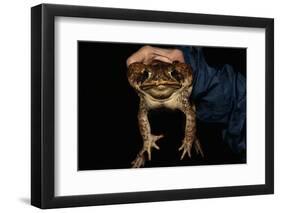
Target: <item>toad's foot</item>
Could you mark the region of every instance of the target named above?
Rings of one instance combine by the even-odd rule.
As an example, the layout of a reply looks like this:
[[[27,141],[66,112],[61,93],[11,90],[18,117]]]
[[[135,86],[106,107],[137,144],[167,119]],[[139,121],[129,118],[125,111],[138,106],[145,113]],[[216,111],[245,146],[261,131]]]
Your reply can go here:
[[[144,166],[145,160],[145,153],[147,153],[148,159],[149,160],[151,160],[151,156],[152,148],[154,148],[158,150],[160,149],[156,142],[164,136],[162,135],[157,136],[153,135],[150,135],[145,141],[142,149],[138,154],[136,158],[132,163],[132,167],[134,168],[138,168],[142,166]]]
[[[132,163],[132,168],[139,168],[144,166],[145,160],[145,156],[142,154],[141,156],[139,153],[134,161],[132,161],[131,165]]]
[[[189,158],[191,158],[191,152],[193,145],[194,142],[195,148],[196,153],[202,155],[200,156],[204,157],[204,154],[200,143],[198,139],[193,140],[195,139],[194,138],[186,137],[188,138],[184,138],[183,142],[180,148],[179,147],[179,151],[184,150],[182,151],[181,160],[185,157],[186,153],[188,154]]]
[[[144,144],[143,149],[143,153],[147,152],[148,158],[148,160],[151,160],[151,156],[152,148],[154,148],[158,150],[160,149],[158,145],[155,143],[164,136],[163,135],[155,136],[156,135],[151,135],[147,138],[149,139],[145,141]]]
[[[195,149],[196,153],[201,155],[202,158],[204,158],[204,153],[201,145],[198,139],[196,139],[195,144]]]

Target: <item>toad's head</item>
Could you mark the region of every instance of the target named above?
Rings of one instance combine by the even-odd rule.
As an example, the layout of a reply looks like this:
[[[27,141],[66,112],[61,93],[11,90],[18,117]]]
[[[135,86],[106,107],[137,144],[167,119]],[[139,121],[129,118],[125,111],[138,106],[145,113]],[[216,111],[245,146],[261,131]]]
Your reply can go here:
[[[136,62],[129,65],[127,74],[130,85],[141,95],[147,95],[151,97],[155,100],[162,100],[170,98],[174,94],[185,89],[188,89],[192,84],[192,73],[191,66],[187,64],[176,61],[172,63],[167,63],[160,61],[154,61],[148,65],[138,62]]]

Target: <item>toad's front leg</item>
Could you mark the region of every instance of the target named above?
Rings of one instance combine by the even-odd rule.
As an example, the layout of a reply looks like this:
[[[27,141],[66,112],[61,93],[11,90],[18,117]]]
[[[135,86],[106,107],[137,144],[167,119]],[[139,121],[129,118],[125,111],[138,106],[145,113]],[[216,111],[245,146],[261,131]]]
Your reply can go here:
[[[148,111],[145,104],[141,100],[138,116],[139,127],[143,140],[143,146],[141,150],[138,154],[136,158],[132,163],[132,167],[134,168],[138,168],[144,166],[145,160],[145,154],[147,153],[148,160],[151,160],[151,156],[152,148],[160,149],[159,148],[159,147],[156,143],[159,139],[163,137],[163,135],[152,135],[151,132],[150,126],[147,114],[148,114]]]
[[[204,157],[203,151],[200,143],[196,135],[196,120],[195,109],[192,108],[188,102],[183,109],[183,111],[186,117],[185,132],[185,136],[182,142],[182,144],[178,151],[181,151],[182,149],[181,161],[185,156],[186,154],[186,152],[191,159],[191,153],[193,145],[194,145],[196,153],[202,155],[200,156]]]

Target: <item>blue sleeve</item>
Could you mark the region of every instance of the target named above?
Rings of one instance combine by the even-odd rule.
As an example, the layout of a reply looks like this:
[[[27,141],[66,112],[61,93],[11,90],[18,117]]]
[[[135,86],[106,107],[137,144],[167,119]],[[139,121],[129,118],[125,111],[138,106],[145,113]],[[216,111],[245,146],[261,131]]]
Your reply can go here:
[[[216,69],[208,65],[205,60],[202,48],[196,47],[182,47],[181,49],[184,53],[186,63],[188,63],[192,66],[194,79],[191,99],[195,102],[197,109],[197,119],[198,119],[204,122],[211,122],[224,124],[225,128],[222,133],[223,141],[228,144],[233,151],[240,154],[245,153],[246,145],[246,130],[245,132],[246,124],[246,78],[238,72],[234,71],[232,66],[226,64],[220,69]]]

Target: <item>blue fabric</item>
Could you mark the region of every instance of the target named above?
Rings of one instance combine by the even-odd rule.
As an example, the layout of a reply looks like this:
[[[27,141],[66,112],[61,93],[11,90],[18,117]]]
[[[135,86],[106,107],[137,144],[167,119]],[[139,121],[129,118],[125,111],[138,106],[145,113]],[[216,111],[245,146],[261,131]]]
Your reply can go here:
[[[193,89],[191,99],[195,102],[197,109],[197,119],[204,122],[213,123],[219,123],[226,127],[222,131],[222,137],[224,142],[228,144],[231,149],[237,154],[241,154],[245,153],[246,145],[246,80],[244,76],[238,72],[233,70],[232,66],[226,64],[220,69],[211,67],[207,64],[201,47],[181,47],[180,49],[184,52],[185,62],[190,64],[193,69],[193,76],[194,80],[193,85]]]

